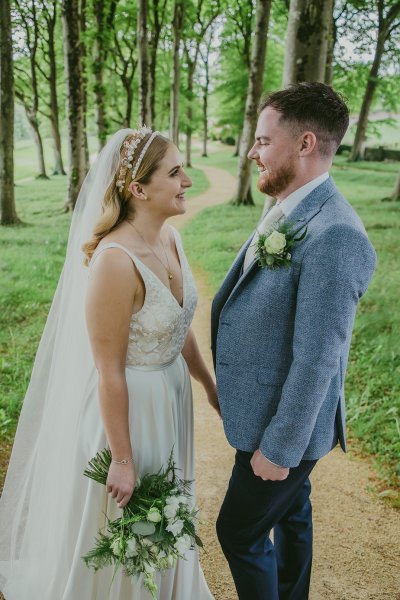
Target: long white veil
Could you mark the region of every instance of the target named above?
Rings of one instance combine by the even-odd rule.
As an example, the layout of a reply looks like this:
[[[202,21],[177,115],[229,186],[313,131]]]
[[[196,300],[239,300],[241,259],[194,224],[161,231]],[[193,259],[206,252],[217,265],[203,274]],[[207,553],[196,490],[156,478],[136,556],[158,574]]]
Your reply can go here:
[[[57,560],[63,560],[63,540],[68,539],[69,531],[68,515],[63,512],[63,507],[75,505],[71,493],[73,478],[82,477],[85,460],[77,456],[77,429],[86,409],[84,397],[97,386],[97,372],[94,365],[85,323],[84,306],[88,269],[83,265],[84,255],[81,249],[83,243],[91,238],[94,225],[101,213],[104,194],[115,175],[120,155],[120,148],[126,136],[132,133],[132,129],[122,129],[113,135],[92,166],[81,189],[72,220],[65,262],[37,353],[30,382],[22,409],[0,505],[0,590],[6,593],[17,588],[21,574],[39,566],[34,561],[45,551],[49,557],[52,552],[57,552]],[[51,587],[51,562],[47,563],[48,583]],[[91,451],[89,439],[87,451]]]

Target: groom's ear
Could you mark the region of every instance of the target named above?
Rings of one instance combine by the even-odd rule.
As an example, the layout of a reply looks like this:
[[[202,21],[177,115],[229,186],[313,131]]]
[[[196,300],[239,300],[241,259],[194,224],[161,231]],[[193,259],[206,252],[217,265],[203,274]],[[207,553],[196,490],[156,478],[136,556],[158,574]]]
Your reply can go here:
[[[299,155],[303,157],[311,154],[315,149],[317,144],[317,140],[315,135],[312,131],[307,131],[302,134],[300,140],[300,148]]]

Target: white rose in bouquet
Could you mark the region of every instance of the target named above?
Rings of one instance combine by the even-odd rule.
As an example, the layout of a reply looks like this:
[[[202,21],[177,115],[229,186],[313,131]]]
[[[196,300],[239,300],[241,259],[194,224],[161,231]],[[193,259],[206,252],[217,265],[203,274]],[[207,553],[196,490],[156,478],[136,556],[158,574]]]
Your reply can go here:
[[[184,523],[182,520],[178,519],[171,523],[166,527],[166,530],[173,534],[171,535],[177,536],[182,530]]]
[[[161,514],[157,508],[153,507],[148,512],[147,517],[148,521],[155,523],[157,523],[161,521]]]
[[[186,534],[185,534],[176,539],[174,546],[179,553],[180,555],[184,555],[187,550],[191,547],[191,543],[190,536]]]

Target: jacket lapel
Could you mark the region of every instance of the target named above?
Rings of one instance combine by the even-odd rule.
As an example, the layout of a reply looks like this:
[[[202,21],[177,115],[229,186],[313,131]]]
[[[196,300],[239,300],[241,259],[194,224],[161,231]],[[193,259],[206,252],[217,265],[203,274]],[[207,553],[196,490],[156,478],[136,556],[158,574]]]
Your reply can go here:
[[[304,198],[293,211],[285,220],[293,224],[291,231],[294,236],[303,229],[315,215],[319,213],[326,201],[338,191],[331,177],[329,178]],[[243,272],[239,276],[226,301],[225,306],[227,304],[258,266],[258,261],[254,260],[249,266],[247,270]],[[236,270],[239,262],[239,273],[242,266],[245,254],[254,234],[254,231],[250,237],[242,248],[237,257],[229,272],[235,267]]]

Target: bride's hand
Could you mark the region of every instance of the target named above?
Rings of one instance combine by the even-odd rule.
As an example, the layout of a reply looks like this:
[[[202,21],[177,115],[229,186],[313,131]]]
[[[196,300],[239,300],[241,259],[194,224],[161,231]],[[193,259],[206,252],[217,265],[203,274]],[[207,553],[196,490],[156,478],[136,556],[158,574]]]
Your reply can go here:
[[[132,496],[136,482],[136,474],[133,462],[123,465],[115,463],[111,463],[108,474],[106,485],[106,492],[111,494],[111,495],[116,501],[119,508],[124,508]]]
[[[221,413],[218,399],[217,388],[215,384],[213,384],[213,385],[207,392],[208,401],[211,406],[216,410],[217,414],[221,417]]]

